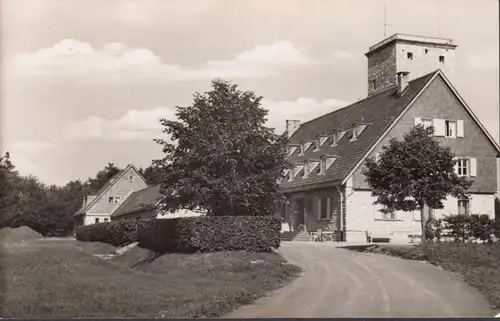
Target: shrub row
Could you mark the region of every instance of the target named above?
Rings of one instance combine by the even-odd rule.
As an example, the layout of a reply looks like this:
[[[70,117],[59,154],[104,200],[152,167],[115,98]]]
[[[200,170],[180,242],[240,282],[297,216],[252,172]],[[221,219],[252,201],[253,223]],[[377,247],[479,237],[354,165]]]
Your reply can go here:
[[[212,217],[192,217],[169,219],[157,219],[149,221],[123,221],[102,223],[80,227],[76,231],[76,238],[81,241],[90,241],[107,243],[117,246],[122,246],[139,241],[139,246],[160,253],[174,252],[179,253],[208,252],[231,251],[245,250],[251,252],[267,252],[279,247],[281,223],[280,218],[263,216],[214,216]]]
[[[138,241],[140,230],[151,224],[151,221],[121,221],[100,223],[78,227],[76,230],[76,239],[80,241],[99,242],[110,244],[116,246],[124,246]]]
[[[279,247],[280,241],[281,222],[279,218],[266,216],[215,216],[211,217],[193,217],[157,220],[148,228],[143,230],[139,237],[139,246],[161,253],[172,252],[188,253],[197,252],[212,252],[245,250],[251,252],[268,252]]]
[[[451,239],[455,241],[467,242],[474,241],[492,242],[496,238],[500,238],[500,227],[499,222],[489,218],[489,216],[485,214],[474,214],[472,215],[451,215],[438,220],[432,220],[427,223],[426,234],[426,239],[439,242],[445,239]]]

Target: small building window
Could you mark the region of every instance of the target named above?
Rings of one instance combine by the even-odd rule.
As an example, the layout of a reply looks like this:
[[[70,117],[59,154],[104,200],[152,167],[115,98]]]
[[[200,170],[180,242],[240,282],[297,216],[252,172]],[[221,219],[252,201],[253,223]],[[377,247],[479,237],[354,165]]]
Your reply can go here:
[[[439,62],[441,63],[445,63],[445,57],[443,56],[439,56]]]
[[[396,220],[396,211],[393,209],[390,210],[386,212],[382,212],[382,219],[385,220]],[[387,209],[387,207],[383,207],[386,209]]]
[[[461,215],[468,215],[470,214],[469,207],[469,200],[458,200],[458,214]]]
[[[95,222],[96,224],[99,223],[100,219],[99,218],[95,218]]]
[[[413,60],[413,53],[411,52],[407,52],[407,59],[412,60]]]
[[[131,174],[129,177],[129,182],[133,182],[133,177]]]
[[[456,167],[456,171],[457,175],[462,176],[468,176],[469,172],[469,160],[466,158],[461,158],[457,160]]]
[[[104,222],[108,222],[109,219],[108,218],[104,218]]]
[[[108,201],[110,204],[114,202],[114,197],[110,197],[109,196]]]
[[[317,200],[319,217],[322,221],[323,220],[331,219],[332,215],[331,206],[331,198],[329,197],[324,197],[322,198],[318,198]]]
[[[456,137],[456,121],[450,121],[446,120],[445,123],[445,137]]]

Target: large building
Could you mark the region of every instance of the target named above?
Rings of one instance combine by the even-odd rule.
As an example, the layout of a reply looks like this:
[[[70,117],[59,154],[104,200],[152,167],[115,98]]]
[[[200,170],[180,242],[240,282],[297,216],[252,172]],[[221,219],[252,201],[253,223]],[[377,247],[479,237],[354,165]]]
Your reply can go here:
[[[396,34],[371,47],[366,55],[368,62],[368,89],[367,98],[302,124],[295,120],[287,120],[287,130],[290,140],[288,148],[289,160],[293,165],[282,182],[287,200],[281,214],[284,220],[283,228],[303,233],[330,230],[337,241],[366,242],[369,235],[385,236],[393,242],[408,242],[421,233],[420,212],[396,212],[384,214],[374,202],[362,171],[366,157],[376,157],[393,136],[399,139],[415,125],[434,126],[436,136],[440,143],[451,148],[458,159],[456,170],[459,175],[470,177],[475,181],[469,191],[471,196],[470,201],[447,198],[444,209],[425,209],[426,217],[432,216],[438,218],[444,215],[460,213],[479,213],[494,216],[494,195],[497,191],[497,160],[500,148],[453,86],[454,56],[456,47],[450,39],[434,38]]]

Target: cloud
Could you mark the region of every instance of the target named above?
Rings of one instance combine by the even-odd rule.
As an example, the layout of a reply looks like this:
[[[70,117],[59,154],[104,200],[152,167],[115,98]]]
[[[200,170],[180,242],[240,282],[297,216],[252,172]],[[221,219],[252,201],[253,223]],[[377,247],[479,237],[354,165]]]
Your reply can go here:
[[[107,120],[94,116],[88,118],[78,122],[71,124],[65,128],[64,133],[67,137],[72,139],[91,138],[117,140],[151,140],[161,135],[161,126],[159,122],[160,118],[175,119],[175,111],[170,108],[159,107],[154,109],[145,111],[133,110],[128,111],[125,115],[119,118],[111,120]]]
[[[119,118],[107,120],[94,116],[70,125],[65,129],[65,135],[71,139],[86,139],[91,138],[96,139],[119,140],[149,140],[160,137],[162,127],[159,122],[160,117],[172,120],[176,120],[175,111],[171,108],[159,107],[154,109],[141,111],[135,110],[128,111],[126,114]],[[317,117],[347,105],[348,102],[335,99],[329,99],[319,100],[312,98],[301,97],[294,101],[281,101],[263,100],[262,107],[269,110],[267,125],[276,129],[276,133],[283,133],[286,119],[297,119],[302,121],[306,121]]]
[[[48,48],[43,48],[35,52],[21,54],[17,56],[8,64],[9,70],[18,75],[70,75],[87,76],[96,78],[106,76],[149,78],[160,78],[172,80],[188,80],[220,78],[261,78],[275,75],[280,66],[302,64],[310,62],[306,56],[302,53],[289,41],[281,41],[264,45],[258,45],[251,49],[236,55],[234,59],[211,61],[195,66],[182,66],[175,64],[166,64],[150,50],[145,48],[129,48],[121,43],[108,43],[100,49],[93,48],[91,44],[73,39],[65,39]]]
[[[341,65],[357,63],[365,63],[365,57],[357,52],[343,50],[339,50],[332,53],[328,56],[327,61],[329,63],[337,65]]]

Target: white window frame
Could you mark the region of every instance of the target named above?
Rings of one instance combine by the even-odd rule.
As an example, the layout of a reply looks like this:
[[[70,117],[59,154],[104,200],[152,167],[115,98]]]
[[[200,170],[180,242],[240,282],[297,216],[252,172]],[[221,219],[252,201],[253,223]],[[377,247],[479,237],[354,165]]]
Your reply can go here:
[[[461,215],[465,215],[469,216],[470,214],[470,200],[460,200],[460,198],[457,202],[458,210],[458,214]]]
[[[456,174],[459,176],[469,176],[470,174],[470,160],[467,158],[457,158],[456,169]]]
[[[448,138],[456,138],[457,136],[457,121],[453,120],[445,120],[445,137]],[[453,126],[450,126],[451,125]]]
[[[427,128],[433,126],[432,118],[421,118],[420,124],[425,128]]]

